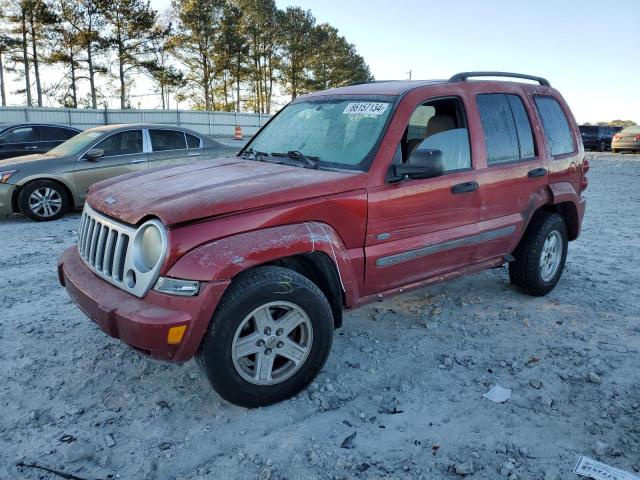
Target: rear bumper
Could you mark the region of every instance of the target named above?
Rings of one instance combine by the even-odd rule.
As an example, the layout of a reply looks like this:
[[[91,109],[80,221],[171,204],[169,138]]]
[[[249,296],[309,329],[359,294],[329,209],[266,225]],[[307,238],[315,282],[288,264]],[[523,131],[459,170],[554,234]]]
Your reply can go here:
[[[614,149],[634,150],[636,151],[640,150],[640,142],[615,142],[611,144],[611,148]]]
[[[15,185],[0,183],[0,215],[7,215],[13,213],[12,202],[13,195],[16,188]]]
[[[75,246],[68,249],[59,260],[58,273],[61,284],[66,287],[68,294],[78,307],[106,333],[150,357],[171,362],[184,362],[193,357],[197,351],[219,300],[227,287],[228,282],[202,284],[200,294],[194,297],[182,297],[166,295],[151,291],[141,300],[101,279],[90,271],[82,261]],[[170,327],[186,325],[186,331],[181,343],[173,345],[167,343],[167,335]]]

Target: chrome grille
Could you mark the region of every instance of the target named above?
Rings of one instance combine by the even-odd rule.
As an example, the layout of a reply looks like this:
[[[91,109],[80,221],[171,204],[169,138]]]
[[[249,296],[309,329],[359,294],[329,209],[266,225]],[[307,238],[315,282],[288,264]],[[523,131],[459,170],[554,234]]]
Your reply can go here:
[[[93,210],[89,205],[85,204],[80,223],[78,238],[78,251],[85,264],[97,275],[120,288],[142,298],[157,279],[161,262],[150,270],[140,268],[136,265],[133,244],[139,229],[115,221]],[[166,252],[166,234],[164,234],[164,243],[163,247]]]
[[[82,215],[79,231],[78,247],[80,255],[84,261],[91,269],[102,277],[120,286],[124,283],[125,261],[130,240],[135,233],[135,229],[115,222],[102,216],[86,205]]]

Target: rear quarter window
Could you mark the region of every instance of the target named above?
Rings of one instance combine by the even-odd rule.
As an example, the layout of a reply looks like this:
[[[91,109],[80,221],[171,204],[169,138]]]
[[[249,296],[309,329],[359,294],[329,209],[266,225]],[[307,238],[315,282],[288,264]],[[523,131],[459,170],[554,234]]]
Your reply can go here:
[[[553,97],[549,96],[535,95],[534,98],[542,123],[545,136],[550,147],[552,157],[575,152],[575,144],[571,128],[564,112],[558,101]]]

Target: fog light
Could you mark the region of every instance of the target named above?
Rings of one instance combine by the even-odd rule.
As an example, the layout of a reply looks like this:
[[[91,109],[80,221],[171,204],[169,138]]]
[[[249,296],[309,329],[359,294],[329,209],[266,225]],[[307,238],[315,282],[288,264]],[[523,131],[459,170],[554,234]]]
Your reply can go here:
[[[185,280],[166,277],[159,277],[154,287],[154,290],[161,293],[183,296],[196,296],[199,292],[199,281]]]
[[[182,341],[184,334],[186,330],[186,325],[180,325],[182,326],[172,327],[168,330],[167,339],[167,344],[178,344]]]

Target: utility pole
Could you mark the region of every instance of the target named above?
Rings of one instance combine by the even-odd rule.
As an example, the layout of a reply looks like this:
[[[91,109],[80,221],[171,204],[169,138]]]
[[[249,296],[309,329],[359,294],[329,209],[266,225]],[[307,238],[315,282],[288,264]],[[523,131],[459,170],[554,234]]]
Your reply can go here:
[[[412,70],[410,70],[406,73],[408,73],[409,81],[413,80],[412,79]]]

